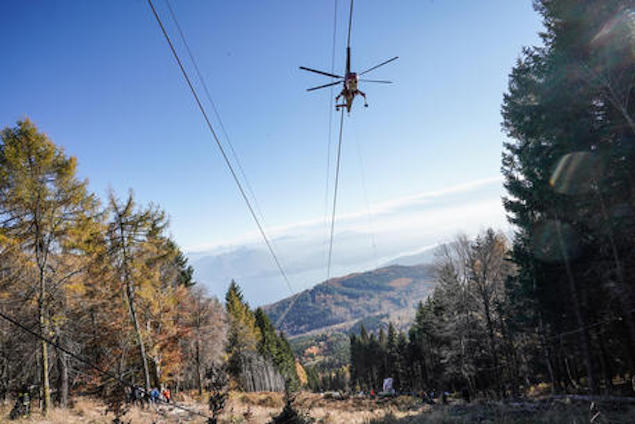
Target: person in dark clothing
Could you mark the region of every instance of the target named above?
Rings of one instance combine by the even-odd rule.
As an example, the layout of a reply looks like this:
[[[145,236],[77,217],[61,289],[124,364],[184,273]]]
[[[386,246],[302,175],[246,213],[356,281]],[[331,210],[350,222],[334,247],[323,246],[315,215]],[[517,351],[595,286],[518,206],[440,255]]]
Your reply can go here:
[[[464,387],[462,391],[462,396],[466,403],[470,403],[471,399],[470,398],[470,393],[468,388],[466,387]]]
[[[30,414],[30,405],[31,399],[29,390],[29,386],[25,386],[18,391],[15,404],[13,408],[10,413],[10,419],[14,420],[20,418],[27,418]]]
[[[447,404],[448,402],[448,397],[449,393],[447,391],[443,391],[441,397],[442,402],[443,404]]]
[[[159,401],[160,393],[159,391],[156,387],[152,389],[150,393],[151,401],[154,403],[158,403]]]

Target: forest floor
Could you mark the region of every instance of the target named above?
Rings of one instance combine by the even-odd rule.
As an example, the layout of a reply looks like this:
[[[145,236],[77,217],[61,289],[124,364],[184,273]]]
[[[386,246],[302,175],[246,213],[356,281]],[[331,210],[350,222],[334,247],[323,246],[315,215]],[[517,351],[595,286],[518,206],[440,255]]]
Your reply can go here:
[[[301,393],[296,399],[295,404],[298,410],[314,419],[315,424],[430,424],[489,423],[512,424],[537,423],[632,423],[635,416],[635,405],[625,406],[608,403],[599,405],[599,415],[593,419],[598,410],[591,411],[589,402],[573,402],[566,399],[554,401],[536,400],[506,403],[492,402],[475,402],[467,405],[459,401],[451,401],[449,405],[427,405],[412,397],[401,397],[377,400],[359,398],[335,399],[319,394]],[[219,423],[224,424],[265,424],[281,411],[284,405],[283,396],[278,393],[232,393]],[[29,418],[11,421],[15,423],[88,424],[112,424],[113,413],[105,414],[106,406],[100,400],[88,398],[76,398],[71,408],[65,409],[54,408],[46,419],[36,411]],[[124,417],[122,422],[131,424],[148,423],[206,423],[204,418],[165,406],[151,407],[144,408],[132,407]],[[179,404],[198,411],[205,415],[209,414],[205,403],[193,396],[179,394],[177,398]],[[0,405],[0,423],[8,422],[10,405]]]

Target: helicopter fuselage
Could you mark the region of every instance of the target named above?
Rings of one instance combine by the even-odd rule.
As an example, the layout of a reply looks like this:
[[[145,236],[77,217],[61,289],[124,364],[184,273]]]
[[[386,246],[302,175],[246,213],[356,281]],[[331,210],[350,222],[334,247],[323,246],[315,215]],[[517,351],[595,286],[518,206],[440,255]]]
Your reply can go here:
[[[358,77],[357,73],[349,72],[348,72],[345,77],[344,86],[346,90],[353,92],[355,92],[358,88],[359,77]]]
[[[338,111],[340,107],[345,107],[349,113],[354,99],[356,95],[360,94],[365,98],[365,94],[358,89],[359,77],[357,73],[352,72],[348,72],[345,74],[345,78],[343,82],[343,88],[341,92],[336,98],[336,108]],[[346,103],[342,104],[337,104],[337,101],[342,97],[344,97]],[[365,106],[367,105],[365,102]]]

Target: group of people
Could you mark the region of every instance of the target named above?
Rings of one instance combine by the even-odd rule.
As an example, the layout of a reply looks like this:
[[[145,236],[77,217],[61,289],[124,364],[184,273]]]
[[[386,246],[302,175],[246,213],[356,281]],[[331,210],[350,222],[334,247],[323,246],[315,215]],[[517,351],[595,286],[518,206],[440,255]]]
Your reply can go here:
[[[158,403],[159,401],[163,401],[169,403],[170,403],[171,399],[171,393],[169,389],[170,388],[161,388],[161,390],[160,390],[155,387],[151,390],[150,395],[151,401],[154,403]]]
[[[429,392],[421,391],[419,396],[423,402],[432,405],[438,403],[434,400],[437,399],[442,404],[447,404],[450,393],[446,391],[442,391],[437,394],[434,389]],[[467,402],[469,403],[469,399]]]
[[[129,397],[131,403],[139,403],[142,407],[146,403],[154,403],[165,402],[170,403],[172,398],[171,397],[171,390],[167,387],[158,388],[154,387],[149,392],[142,388],[137,385],[130,393]]]

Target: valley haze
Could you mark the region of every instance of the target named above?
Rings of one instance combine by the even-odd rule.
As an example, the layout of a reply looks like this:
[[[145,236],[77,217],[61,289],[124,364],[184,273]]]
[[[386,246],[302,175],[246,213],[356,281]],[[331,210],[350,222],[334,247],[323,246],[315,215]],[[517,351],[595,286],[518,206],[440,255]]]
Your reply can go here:
[[[434,248],[460,232],[472,234],[488,226],[505,230],[509,229],[500,198],[503,194],[502,177],[492,177],[370,205],[370,214],[365,210],[350,213],[338,214],[336,218],[331,277],[370,270],[391,264],[408,265],[431,262]],[[283,281],[259,234],[251,231],[239,239],[213,245],[188,248],[188,255],[195,270],[195,278],[209,289],[210,293],[222,298],[231,280],[236,280],[243,289],[246,300],[255,307],[274,302],[292,294]],[[310,288],[326,279],[326,265],[328,246],[328,223],[323,217],[266,229],[289,277],[294,293]]]

